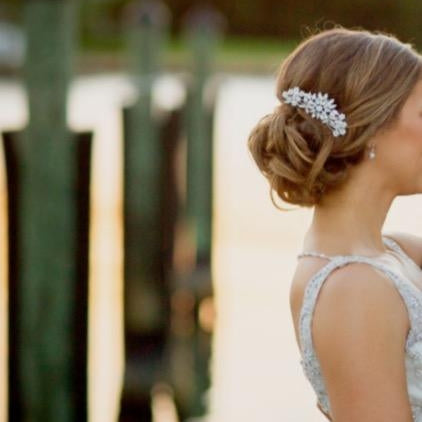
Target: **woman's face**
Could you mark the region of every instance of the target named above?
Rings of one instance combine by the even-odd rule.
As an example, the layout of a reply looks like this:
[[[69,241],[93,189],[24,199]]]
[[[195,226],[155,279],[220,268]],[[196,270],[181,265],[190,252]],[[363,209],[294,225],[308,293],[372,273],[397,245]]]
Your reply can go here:
[[[376,155],[382,157],[383,164],[388,172],[392,177],[400,194],[409,194],[422,193],[422,78],[415,85],[410,95],[403,106],[400,112],[397,120],[393,126],[380,136],[380,142],[376,142]]]

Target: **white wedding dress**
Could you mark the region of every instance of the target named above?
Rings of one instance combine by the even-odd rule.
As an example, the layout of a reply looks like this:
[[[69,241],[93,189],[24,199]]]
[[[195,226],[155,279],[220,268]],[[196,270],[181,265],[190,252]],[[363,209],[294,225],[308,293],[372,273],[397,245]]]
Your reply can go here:
[[[319,363],[313,348],[311,333],[311,325],[314,307],[321,287],[329,274],[335,269],[351,262],[366,262],[380,270],[391,279],[403,299],[408,311],[410,327],[406,342],[406,355],[405,359],[407,386],[414,422],[422,422],[422,291],[412,280],[413,276],[422,280],[422,269],[409,257],[395,240],[389,237],[383,236],[384,243],[397,258],[404,264],[405,274],[383,257],[374,258],[357,255],[335,255],[329,257],[329,262],[317,272],[309,281],[306,287],[299,319],[299,333],[301,353],[302,358],[300,362],[304,373],[315,392],[322,410],[332,418],[330,403],[325,387]],[[305,252],[298,255],[298,257],[309,255],[322,256],[317,252]]]

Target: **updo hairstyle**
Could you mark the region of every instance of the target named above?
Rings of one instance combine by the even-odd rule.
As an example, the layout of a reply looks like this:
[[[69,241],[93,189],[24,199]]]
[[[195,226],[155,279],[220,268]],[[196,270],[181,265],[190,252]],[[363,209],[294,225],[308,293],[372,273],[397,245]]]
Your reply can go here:
[[[248,136],[248,148],[259,169],[269,182],[271,200],[278,209],[285,210],[274,202],[273,191],[285,202],[307,207],[319,204],[324,195],[342,186],[350,174],[349,169],[363,160],[368,141],[376,132],[393,124],[421,73],[422,63],[421,57],[411,44],[402,42],[390,34],[359,29],[348,29],[338,26],[313,34],[303,41],[282,61],[277,73],[276,95],[280,102],[271,113],[261,117]],[[283,103],[282,92],[296,86],[306,91],[326,93],[336,102],[338,111],[345,114],[348,127],[345,135],[335,137],[329,127],[300,108]]]

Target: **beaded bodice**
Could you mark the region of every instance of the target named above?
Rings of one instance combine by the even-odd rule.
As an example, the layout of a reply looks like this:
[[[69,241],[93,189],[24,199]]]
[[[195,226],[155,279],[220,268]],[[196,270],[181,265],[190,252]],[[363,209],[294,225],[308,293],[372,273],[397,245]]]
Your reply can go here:
[[[331,408],[320,366],[313,347],[311,331],[313,313],[318,294],[324,281],[333,270],[352,262],[365,262],[379,269],[391,279],[403,299],[408,311],[410,327],[406,341],[406,355],[405,359],[407,384],[414,422],[422,422],[422,290],[406,276],[393,269],[384,262],[376,257],[367,257],[359,255],[337,255],[329,256],[316,252],[304,252],[296,256],[299,258],[305,256],[317,256],[328,259],[328,263],[315,273],[306,286],[299,318],[299,333],[301,356],[300,364],[306,377],[310,383],[324,412],[331,416]],[[422,270],[404,251],[394,239],[383,236],[384,244],[399,255],[411,272],[422,279]]]

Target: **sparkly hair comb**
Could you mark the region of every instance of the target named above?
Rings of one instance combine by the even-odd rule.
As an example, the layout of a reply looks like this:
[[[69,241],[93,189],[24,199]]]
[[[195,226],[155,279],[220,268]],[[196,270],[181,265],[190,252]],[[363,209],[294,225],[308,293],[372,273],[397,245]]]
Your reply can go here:
[[[314,118],[317,118],[329,127],[335,137],[346,134],[347,124],[345,120],[345,115],[337,110],[334,100],[328,97],[328,94],[305,92],[297,86],[282,92],[282,97],[284,98],[284,102],[303,109]]]

